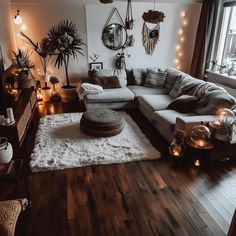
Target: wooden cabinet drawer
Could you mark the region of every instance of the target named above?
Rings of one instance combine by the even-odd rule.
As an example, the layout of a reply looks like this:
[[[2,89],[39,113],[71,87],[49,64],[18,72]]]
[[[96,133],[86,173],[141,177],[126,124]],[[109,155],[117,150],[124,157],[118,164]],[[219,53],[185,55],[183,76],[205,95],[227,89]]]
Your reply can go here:
[[[29,102],[24,111],[24,112],[21,117],[17,125],[17,131],[19,140],[21,143],[21,140],[25,132],[26,127],[29,120],[31,116],[31,105]]]
[[[36,96],[36,92],[32,92],[32,94],[30,100],[31,110],[33,110],[37,100]]]

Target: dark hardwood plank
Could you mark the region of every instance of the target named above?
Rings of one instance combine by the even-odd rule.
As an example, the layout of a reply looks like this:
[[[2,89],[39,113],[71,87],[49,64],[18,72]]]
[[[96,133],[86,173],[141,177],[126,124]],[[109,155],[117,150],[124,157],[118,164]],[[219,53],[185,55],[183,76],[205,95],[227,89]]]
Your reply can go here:
[[[109,165],[91,166],[50,172],[32,173],[28,166],[38,124],[38,120],[36,116],[30,128],[20,155],[25,158],[24,168],[19,181],[0,181],[0,199],[11,199],[19,197],[30,197],[32,204],[31,208],[20,217],[17,226],[16,235],[76,235],[100,235],[104,236],[131,235],[151,235],[192,235],[226,235],[231,221],[236,203],[236,165],[231,163],[202,169],[197,169],[182,162],[175,162],[168,156],[168,145],[148,121],[136,109],[127,112],[134,120],[156,148],[162,152],[162,158],[158,160]],[[68,112],[81,112],[84,108],[82,102],[73,104],[53,103],[43,103],[38,106],[39,117],[47,115]]]

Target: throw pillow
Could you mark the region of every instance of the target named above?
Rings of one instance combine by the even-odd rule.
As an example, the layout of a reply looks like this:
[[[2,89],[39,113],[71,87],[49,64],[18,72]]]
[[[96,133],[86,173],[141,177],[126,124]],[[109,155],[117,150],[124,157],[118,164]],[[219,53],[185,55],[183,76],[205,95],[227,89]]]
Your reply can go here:
[[[137,68],[133,69],[133,77],[134,85],[144,85],[146,77],[147,70],[144,68]]]
[[[133,69],[126,69],[127,81],[127,85],[134,85],[134,80]]]
[[[4,201],[0,202],[0,235],[5,236],[11,236],[15,235],[15,228],[17,220],[19,215],[22,210],[25,210],[25,208],[28,204],[28,200],[26,199],[16,199],[18,200],[14,200]]]
[[[92,78],[95,85],[96,84],[100,86],[104,89],[119,88],[121,87],[118,79],[116,76],[104,76],[98,77],[96,76]]]
[[[94,70],[90,70],[88,73],[89,77],[93,80],[94,77],[111,77],[116,76],[118,79],[119,84],[119,88],[122,87],[126,87],[127,83],[127,78],[126,71],[123,69],[118,70],[108,69],[103,69],[99,70],[95,69]]]
[[[164,87],[165,82],[166,78],[166,75],[167,73],[163,71],[159,71],[158,69],[158,71],[147,69],[147,74],[146,79],[144,85],[144,86],[149,87]]]
[[[120,87],[126,87],[127,83],[127,77],[125,69],[116,69],[118,70],[114,70],[113,76],[116,76],[118,79]]]
[[[168,106],[169,109],[172,109],[182,113],[185,113],[192,112],[197,105],[199,98],[195,96],[185,95],[183,95],[173,100]]]

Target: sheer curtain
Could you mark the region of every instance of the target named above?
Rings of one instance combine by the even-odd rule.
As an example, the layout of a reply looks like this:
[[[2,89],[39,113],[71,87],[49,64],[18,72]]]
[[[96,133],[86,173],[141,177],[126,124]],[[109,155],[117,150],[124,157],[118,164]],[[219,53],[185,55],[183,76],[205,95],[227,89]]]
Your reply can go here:
[[[209,60],[215,60],[215,55],[219,37],[217,34],[217,32],[219,29],[218,23],[219,24],[221,18],[222,6],[223,5],[222,0],[204,0],[200,16],[198,28],[196,38],[195,46],[193,56],[190,73],[193,76],[203,80],[207,62]]]

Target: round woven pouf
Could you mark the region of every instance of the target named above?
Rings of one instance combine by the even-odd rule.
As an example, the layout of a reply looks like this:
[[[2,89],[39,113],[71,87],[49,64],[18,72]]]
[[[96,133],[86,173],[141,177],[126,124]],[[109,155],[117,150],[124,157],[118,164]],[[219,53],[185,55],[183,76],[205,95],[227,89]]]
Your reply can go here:
[[[123,119],[122,115],[117,112],[110,109],[93,109],[95,110],[91,110],[84,112],[81,118],[80,122],[80,126],[81,128],[84,132],[97,137],[104,137],[113,136],[118,134],[122,131],[124,126]]]

